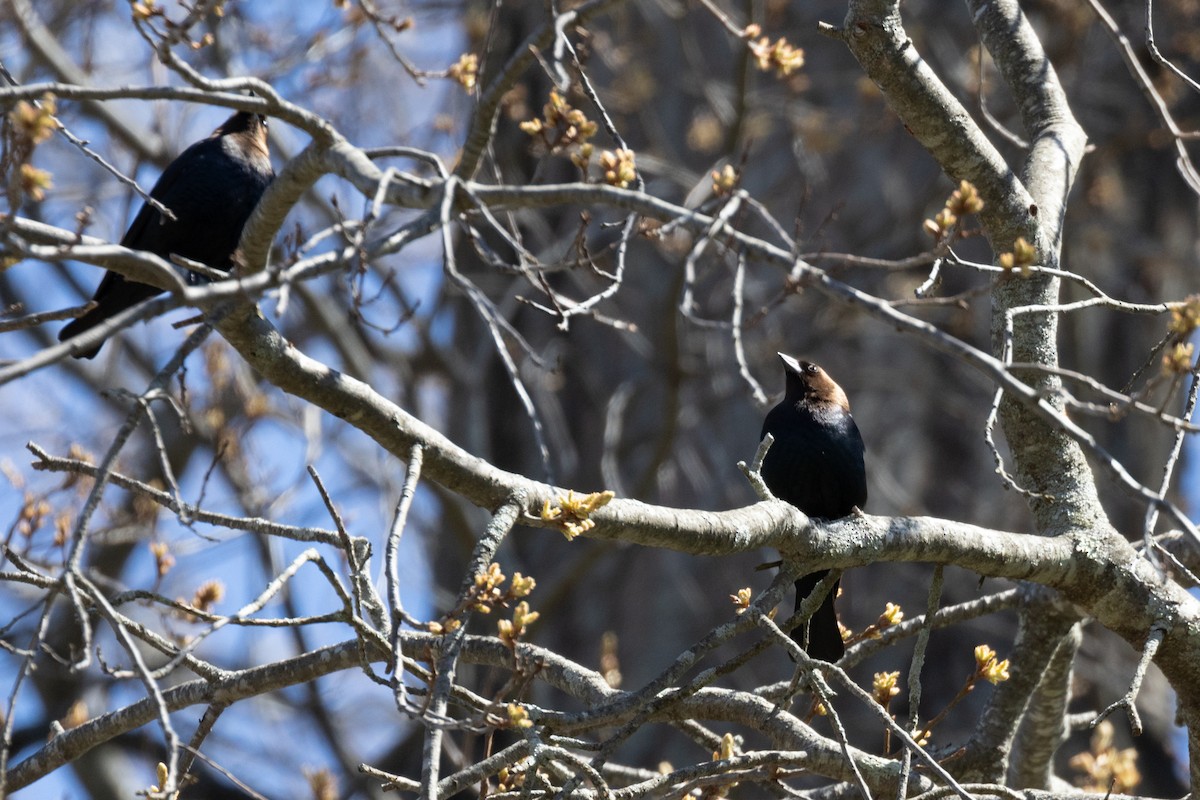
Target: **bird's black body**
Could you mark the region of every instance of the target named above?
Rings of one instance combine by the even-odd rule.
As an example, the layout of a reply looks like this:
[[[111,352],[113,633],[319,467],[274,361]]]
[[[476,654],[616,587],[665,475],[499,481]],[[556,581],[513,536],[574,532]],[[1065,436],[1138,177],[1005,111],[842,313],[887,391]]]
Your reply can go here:
[[[850,412],[845,393],[819,366],[780,354],[785,366],[786,388],[784,399],[768,413],[759,438],[771,433],[775,439],[763,463],[761,474],[767,486],[776,497],[794,505],[810,517],[832,519],[843,517],[864,506],[867,496],[863,441]],[[807,626],[796,629],[793,635],[803,646],[807,627],[807,652],[814,657],[835,662],[844,652],[834,606],[836,583]],[[822,571],[804,576],[796,582],[796,608],[828,572]]]
[[[176,220],[170,220],[148,204],[144,204],[120,242],[124,247],[151,252],[167,260],[173,254],[225,271],[231,270],[233,258],[244,225],[274,175],[267,148],[265,117],[238,111],[208,137],[190,146],[167,167],[149,194],[174,213]],[[157,287],[126,280],[121,274],[107,271],[94,295],[97,307],[65,326],[59,335],[60,342],[82,333],[130,307],[161,292]],[[82,358],[93,358],[101,347],[74,354]]]

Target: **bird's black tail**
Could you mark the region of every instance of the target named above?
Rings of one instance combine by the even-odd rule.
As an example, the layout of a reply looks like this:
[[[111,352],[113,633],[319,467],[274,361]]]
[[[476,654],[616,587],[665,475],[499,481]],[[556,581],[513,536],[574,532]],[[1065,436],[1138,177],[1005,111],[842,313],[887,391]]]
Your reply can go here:
[[[794,629],[792,633],[793,639],[803,647],[805,643],[805,635],[807,630],[807,643],[806,652],[812,657],[834,663],[841,658],[845,650],[838,623],[834,604],[840,582],[835,582],[819,607],[808,622]],[[825,570],[804,576],[795,582],[797,610],[817,585],[829,572]]]
[[[104,321],[108,317],[97,314],[100,309],[98,308],[70,322],[59,331],[58,338],[60,343],[83,333]],[[97,355],[103,343],[103,341],[90,350],[73,353],[73,357],[91,359]]]
[[[64,341],[84,333],[121,312],[163,291],[148,285],[125,280],[115,273],[109,273],[94,298],[99,304],[82,316],[70,322],[61,329],[58,336],[59,341]],[[90,359],[95,357],[103,345],[103,341],[88,350],[73,353],[73,357]]]

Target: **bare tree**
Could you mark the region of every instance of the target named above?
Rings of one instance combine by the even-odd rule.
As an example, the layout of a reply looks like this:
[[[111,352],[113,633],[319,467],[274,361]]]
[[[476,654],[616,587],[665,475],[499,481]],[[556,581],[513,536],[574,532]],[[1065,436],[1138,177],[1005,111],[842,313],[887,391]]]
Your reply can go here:
[[[8,530],[0,560],[0,663],[5,680],[0,797],[70,787],[86,797],[377,797],[394,788],[423,797],[914,796],[1076,797],[1129,792],[1177,796],[1200,777],[1200,606],[1190,594],[1199,533],[1187,513],[1186,451],[1199,384],[1191,337],[1200,320],[1193,267],[1200,182],[1189,149],[1199,11],[1180,0],[1114,19],[1098,0],[1046,3],[819,3],[393,4],[389,2],[109,4],[5,0],[1,33],[4,108],[0,371]],[[269,116],[276,176],[242,233],[234,275],[185,280],[185,264],[113,245],[162,167],[231,109]],[[808,354],[846,387],[868,447],[869,513],[816,521],[770,496],[758,476],[760,419],[781,384],[774,351]],[[53,336],[91,292],[100,267],[164,289],[164,294],[110,320],[110,345],[90,364]],[[821,599],[788,616],[792,580],[821,568],[842,579],[846,656],[836,665],[811,660],[787,635]]]

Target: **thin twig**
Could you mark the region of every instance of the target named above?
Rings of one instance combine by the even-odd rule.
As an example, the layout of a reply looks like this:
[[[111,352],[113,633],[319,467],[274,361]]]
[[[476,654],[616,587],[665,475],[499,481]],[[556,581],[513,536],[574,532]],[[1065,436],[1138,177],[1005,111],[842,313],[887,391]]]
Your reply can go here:
[[[411,714],[412,710],[399,666],[403,657],[400,633],[402,622],[409,621],[404,611],[401,599],[399,569],[399,546],[407,521],[408,514],[415,496],[423,459],[423,445],[417,444],[411,448],[405,480],[385,545],[385,568],[389,606],[391,617],[391,638],[392,650],[386,670],[391,673],[391,682],[397,705],[402,713]]]
[[[1116,710],[1124,708],[1129,719],[1131,732],[1135,736],[1140,736],[1143,730],[1141,719],[1136,707],[1136,700],[1149,665],[1153,659],[1167,632],[1165,626],[1156,624],[1151,629],[1147,638],[1128,690],[1122,697],[1099,713],[1090,724],[1093,728]]]

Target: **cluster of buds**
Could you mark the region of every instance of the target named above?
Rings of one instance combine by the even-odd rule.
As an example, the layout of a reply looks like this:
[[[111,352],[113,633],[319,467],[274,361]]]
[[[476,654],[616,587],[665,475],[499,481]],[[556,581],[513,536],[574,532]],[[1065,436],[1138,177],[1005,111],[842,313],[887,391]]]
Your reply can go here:
[[[518,729],[527,729],[533,726],[533,722],[529,717],[527,710],[522,706],[516,703],[509,703],[506,708],[508,727]]]
[[[714,171],[711,173],[713,194],[720,197],[730,196],[737,186],[740,176],[736,170],[730,165],[726,164],[720,171]]]
[[[748,47],[756,59],[758,68],[762,71],[774,71],[777,77],[786,77],[804,65],[804,51],[791,45],[782,37],[772,44],[768,37],[757,38],[762,33],[760,25],[751,24],[744,29],[743,36],[748,42]]]
[[[42,529],[51,518],[53,508],[46,496],[34,493],[26,490],[14,530],[23,537],[30,539]],[[56,548],[64,546],[69,539],[74,527],[73,513],[68,509],[63,509],[52,517],[54,531],[53,544]],[[15,489],[23,489],[24,481],[16,474],[3,469]],[[66,482],[66,486],[73,482],[73,477]]]
[[[212,44],[216,39],[211,32],[205,34],[198,40],[192,38],[189,34],[189,25],[181,24],[170,19],[167,15],[163,7],[157,4],[157,0],[132,0],[130,4],[132,17],[135,23],[149,23],[156,18],[160,19],[171,35],[186,43],[193,50],[199,50]],[[225,13],[225,0],[216,0],[207,10],[220,19]]]
[[[600,159],[600,167],[603,171],[603,178],[605,183],[620,188],[625,188],[636,179],[635,156],[634,151],[627,149],[618,149],[614,151],[603,150]]]
[[[887,602],[884,611],[878,618],[875,624],[871,627],[874,629],[872,638],[878,638],[880,632],[887,628],[898,624],[904,620],[904,613],[900,605],[889,602]]]
[[[75,461],[90,465],[95,464],[96,458],[92,453],[76,443],[72,443],[68,449],[68,458]],[[81,480],[86,477],[79,472],[69,472],[63,484],[64,488],[78,485],[81,491],[90,490],[91,484],[89,480]]]
[[[554,523],[569,541],[595,526],[595,522],[589,518],[591,513],[608,503],[615,496],[612,491],[595,492],[577,497],[573,491],[568,491],[567,495],[559,497],[557,505],[552,505],[549,499],[545,500],[539,517],[544,521]]]
[[[192,606],[206,613],[210,612],[215,604],[221,601],[224,597],[224,585],[219,581],[214,579],[205,582],[198,587],[191,602]]]
[[[196,590],[191,600],[187,601],[182,598],[177,598],[177,602],[182,605],[187,605],[203,614],[211,614],[214,606],[224,598],[225,589],[224,584],[217,580],[209,580],[200,585]],[[201,617],[185,611],[178,611],[177,616],[189,623],[195,623],[201,621]]]
[[[999,660],[997,653],[984,643],[975,648],[974,653],[976,661],[976,672],[974,677],[977,679],[981,678],[995,685],[1009,679],[1009,659]]]
[[[567,152],[571,161],[581,172],[586,180],[596,150],[591,140],[599,130],[597,123],[588,119],[583,111],[572,106],[568,100],[556,91],[551,90],[548,102],[544,105],[542,118],[528,120],[520,123],[519,128],[529,135],[538,137],[549,153]],[[635,153],[628,149],[618,149],[614,151],[603,150],[599,157],[600,180],[607,184],[623,189],[636,180]]]
[[[1187,374],[1193,369],[1194,344],[1185,340],[1200,326],[1200,295],[1191,295],[1182,302],[1171,306],[1171,319],[1168,326],[1171,342],[1164,351],[1162,358],[1162,371],[1169,376],[1175,376]]]
[[[307,767],[303,769],[303,776],[308,785],[311,797],[315,800],[335,800],[343,795],[339,792],[336,778],[329,768],[321,768],[317,769]]]
[[[486,571],[476,575],[472,592],[470,607],[481,613],[490,613],[493,605],[505,605],[511,600],[527,596],[537,586],[534,578],[522,576],[519,572],[514,574],[511,585],[506,591],[501,588],[507,578],[501,571],[498,563],[493,562]]]
[[[29,161],[35,147],[50,138],[59,126],[54,116],[56,108],[55,97],[47,92],[35,103],[23,100],[18,102],[8,114],[13,133],[13,155],[19,166],[15,173],[20,192],[34,201],[40,201],[45,198],[46,191],[53,187],[51,173],[33,166]]]
[[[1011,252],[1001,253],[998,259],[999,266],[1008,273],[1017,272],[1023,277],[1028,277],[1032,272],[1030,268],[1036,264],[1038,260],[1036,248],[1023,237],[1018,237],[1013,243],[1013,248]]]
[[[156,767],[156,779],[157,783],[149,787],[146,794],[151,797],[163,796],[165,789],[159,787],[166,787],[170,776],[169,769],[165,763],[159,762]]]
[[[52,510],[50,503],[43,497],[27,491],[18,518],[17,529],[20,534],[26,537],[30,537],[42,527]]]
[[[498,620],[497,625],[499,637],[504,644],[511,649],[515,649],[516,644],[527,631],[527,626],[536,621],[540,616],[538,612],[531,611],[527,602],[521,601],[513,610],[512,620]]]
[[[922,747],[930,740],[933,728],[947,718],[952,709],[973,692],[981,680],[996,684],[1009,680],[1009,659],[999,660],[997,653],[986,644],[981,644],[974,649],[975,669],[967,678],[964,684],[957,694],[941,712],[926,724],[920,732],[914,734],[914,738]]]
[[[598,128],[597,123],[588,119],[583,111],[572,107],[570,103],[555,90],[551,90],[549,99],[543,108],[543,117],[522,122],[519,126],[526,134],[540,138],[550,152],[558,152],[575,145],[587,148],[587,158],[591,156],[591,147],[589,141],[595,134]]]
[[[892,699],[900,693],[900,689],[897,685],[900,673],[896,672],[879,672],[874,674],[873,678],[872,693],[873,697],[878,704],[887,710]]]
[[[149,546],[151,552],[155,559],[157,573],[160,578],[165,576],[175,565],[176,559],[170,551],[170,547],[168,543],[164,542],[152,542]]]
[[[501,793],[512,792],[519,789],[523,786],[526,774],[525,770],[515,768],[511,769],[506,767],[500,770],[497,774],[497,791]]]
[[[752,597],[752,591],[750,587],[745,587],[738,590],[735,594],[729,596],[731,600],[737,609],[736,613],[741,615],[749,608]]]
[[[722,737],[717,750],[712,753],[712,761],[725,760],[732,758],[738,754],[739,743],[735,737],[729,733],[725,733]]]
[[[1183,375],[1191,371],[1193,362],[1194,346],[1192,342],[1177,342],[1166,349],[1162,357],[1162,366],[1163,372],[1169,375]]]
[[[904,618],[904,612],[900,605],[888,602],[884,609],[875,622],[856,634],[839,624],[843,640],[849,644],[853,644],[861,641],[879,639],[883,631],[902,622]]]
[[[1140,784],[1141,776],[1136,764],[1137,754],[1134,748],[1119,750],[1114,746],[1114,729],[1111,722],[1105,720],[1097,725],[1090,742],[1089,750],[1073,756],[1068,764],[1083,774],[1077,783],[1084,791],[1111,793],[1130,793]]]
[[[468,92],[473,91],[477,84],[479,65],[478,55],[467,53],[462,55],[458,61],[447,69],[447,77],[457,82]]]
[[[501,571],[498,563],[493,562],[486,571],[476,575],[473,588],[474,598],[473,609],[481,613],[490,613],[491,609],[490,603],[499,601],[502,595],[500,587],[507,578]]]
[[[165,15],[163,9],[156,4],[155,0],[138,0],[131,4],[131,11],[134,19],[138,21],[146,21],[154,17],[160,17]]]
[[[22,99],[15,105],[9,116],[15,135],[22,141],[34,147],[49,139],[58,128],[58,124],[54,116],[56,109],[55,96],[45,92],[36,104]]]
[[[984,207],[984,203],[977,190],[969,181],[964,180],[960,182],[959,188],[953,191],[947,201],[946,208],[959,217],[980,213]]]
[[[956,233],[961,219],[972,214],[977,214],[985,207],[977,189],[969,181],[963,180],[958,187],[949,195],[943,208],[931,219],[927,219],[923,225],[924,230],[940,242],[947,239]]]
[[[1169,332],[1179,336],[1186,336],[1200,326],[1200,294],[1192,294],[1181,303],[1173,305],[1171,309],[1172,318],[1169,327]]]
[[[441,635],[451,633],[459,629],[462,625],[461,614],[468,609],[486,614],[497,606],[506,607],[514,601],[529,595],[537,585],[535,579],[515,572],[508,587],[504,588],[507,577],[501,570],[499,564],[494,562],[485,570],[477,574],[472,585],[460,605],[445,615],[442,620],[427,623],[427,628],[430,632]],[[517,637],[524,632],[524,625],[533,622],[537,617],[536,612],[530,612],[527,604],[522,602],[518,606],[514,615],[515,627],[509,628],[510,636]],[[505,626],[514,624],[507,621],[501,621],[502,639]]]

